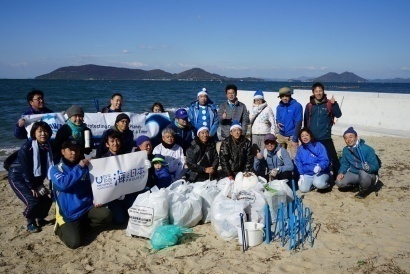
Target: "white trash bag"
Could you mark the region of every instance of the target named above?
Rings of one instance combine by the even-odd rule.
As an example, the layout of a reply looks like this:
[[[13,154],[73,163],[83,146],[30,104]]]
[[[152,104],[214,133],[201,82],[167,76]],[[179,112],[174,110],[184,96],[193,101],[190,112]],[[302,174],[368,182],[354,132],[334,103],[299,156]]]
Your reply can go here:
[[[235,177],[235,182],[233,191],[237,193],[238,192],[244,190],[249,190],[253,188],[259,181],[258,177],[253,173],[251,172],[247,172],[243,173],[239,171]]]
[[[192,227],[196,225],[201,221],[202,217],[202,197],[192,191],[193,187],[187,184],[181,184],[177,181],[168,187],[170,189],[169,194],[169,218],[170,224],[178,225],[178,226],[187,228]],[[177,182],[177,187],[173,186]]]
[[[217,181],[215,180],[211,181],[207,180],[208,181],[201,182],[197,182],[193,184],[191,184],[193,187],[193,192],[197,194],[202,197],[202,222],[205,223],[211,222],[211,207],[212,203],[217,195],[219,194],[220,190],[217,185]]]
[[[237,197],[237,200],[242,200],[246,201],[249,205],[245,210],[248,216],[249,221],[257,223],[260,223],[265,224],[265,217],[264,208],[266,204],[266,201],[262,193],[252,189],[250,190],[243,190],[238,193],[236,193]]]
[[[245,208],[249,205],[246,201],[242,200],[234,200],[230,198],[234,195],[232,191],[234,182],[232,180],[230,183],[226,184],[225,188],[216,196],[211,206],[211,224],[217,234],[223,239],[227,241],[231,240],[237,237],[237,226],[240,226],[240,213],[244,214],[244,222],[247,221],[245,212]]]
[[[158,227],[169,223],[168,217],[169,213],[168,194],[166,189],[159,189],[155,187],[148,191],[138,195],[132,207],[128,209],[129,216],[129,220],[126,232],[126,236],[136,236],[150,238],[153,234],[154,230]]]

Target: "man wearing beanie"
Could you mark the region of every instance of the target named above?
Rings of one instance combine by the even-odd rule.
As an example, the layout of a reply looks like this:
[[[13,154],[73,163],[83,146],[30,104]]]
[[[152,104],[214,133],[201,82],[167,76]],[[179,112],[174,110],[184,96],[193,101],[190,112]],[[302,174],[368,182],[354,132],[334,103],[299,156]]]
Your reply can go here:
[[[225,87],[226,96],[228,100],[225,102],[219,105],[218,113],[218,117],[220,125],[220,131],[221,139],[223,139],[230,136],[230,129],[232,122],[236,120],[240,122],[242,126],[242,135],[246,135],[247,130],[249,123],[249,114],[246,106],[237,99],[237,88],[234,84],[230,84]]]
[[[371,187],[378,181],[378,171],[380,167],[378,158],[373,148],[367,145],[363,139],[359,139],[356,131],[350,126],[344,133],[343,137],[347,146],[343,148],[340,168],[335,183],[340,188],[345,188],[353,186],[359,186],[359,192],[354,196],[357,198],[364,198],[370,193]]]
[[[193,139],[194,139],[195,133],[195,129],[193,125],[188,121],[188,114],[185,108],[179,108],[175,113],[175,117],[174,122],[172,122],[165,128],[169,128],[173,130],[175,134],[175,143],[182,147],[184,155],[186,155],[186,151],[189,146],[190,146]]]
[[[206,88],[202,88],[197,94],[197,101],[192,102],[188,110],[188,121],[193,124],[196,130],[202,127],[207,127],[211,130],[209,133],[211,137],[215,137],[216,135],[219,124],[216,105],[209,99],[208,94]]]
[[[190,171],[188,180],[192,182],[198,182],[209,180],[218,179],[217,171],[219,164],[219,160],[216,148],[215,142],[210,141],[210,135],[208,127],[202,127],[197,130],[197,135],[191,145],[187,151],[187,155],[186,159],[187,165]]]
[[[91,131],[84,122],[84,112],[81,107],[76,105],[72,105],[66,112],[67,119],[67,123],[58,129],[53,145],[53,150],[54,163],[59,163],[61,156],[61,150],[62,144],[66,141],[74,141],[78,143],[81,149],[80,152],[80,159],[84,159],[84,154],[90,154],[94,146],[92,139],[92,135]],[[85,140],[86,136],[90,140]],[[84,132],[89,131],[86,133]]]
[[[219,154],[221,167],[221,171],[222,177],[229,177],[230,180],[234,180],[237,173],[240,172],[250,172],[253,166],[254,156],[251,152],[251,142],[244,136],[242,132],[242,128],[239,121],[233,121],[230,130],[230,135],[221,142],[220,152]]]
[[[278,129],[277,140],[280,145],[286,149],[289,144],[290,150],[290,155],[292,159],[294,159],[297,151],[298,143],[298,138],[300,130],[302,125],[303,115],[303,109],[301,104],[291,97],[292,92],[289,87],[282,87],[279,91],[279,95],[280,101],[277,107],[276,112],[276,117],[277,125]]]
[[[312,96],[310,96],[310,102],[306,105],[304,115],[304,127],[309,128],[317,141],[323,144],[326,149],[331,165],[331,170],[333,173],[333,178],[335,179],[340,166],[340,163],[331,136],[331,132],[335,117],[339,119],[342,115],[340,108],[334,97],[329,100],[324,92],[325,88],[321,83],[318,82],[312,85]]]
[[[96,157],[99,158],[103,156],[108,150],[107,146],[106,148],[107,137],[111,132],[116,131],[121,134],[121,154],[127,153],[131,152],[135,144],[133,140],[134,136],[133,132],[129,128],[130,118],[126,113],[122,113],[117,115],[115,122],[116,123],[104,132],[101,138],[101,142],[97,148]]]

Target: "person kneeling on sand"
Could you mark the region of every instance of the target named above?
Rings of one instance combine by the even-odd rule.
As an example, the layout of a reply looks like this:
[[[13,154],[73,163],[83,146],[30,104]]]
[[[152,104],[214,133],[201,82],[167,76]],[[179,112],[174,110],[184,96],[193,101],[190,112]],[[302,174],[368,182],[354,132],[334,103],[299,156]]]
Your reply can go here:
[[[330,188],[328,183],[330,175],[329,168],[329,161],[325,147],[321,143],[316,141],[312,133],[309,129],[305,128],[300,131],[299,138],[302,145],[299,148],[296,154],[295,161],[296,166],[300,175],[298,183],[299,189],[302,193],[308,192],[312,189],[312,185],[319,190]]]
[[[254,169],[256,175],[261,176],[270,181],[275,180],[280,180],[287,179],[290,186],[291,184],[292,176],[292,172],[294,168],[292,161],[289,154],[286,149],[280,146],[277,142],[277,138],[272,134],[265,134],[264,141],[265,147],[262,152],[258,152],[254,160]]]
[[[56,222],[55,233],[64,243],[68,247],[72,249],[78,248],[82,244],[83,230],[92,227],[92,228],[111,223],[112,215],[109,209],[99,204],[94,203],[88,167],[89,163],[89,159],[80,159],[81,153],[81,146],[74,141],[65,141],[62,145],[61,151],[62,157],[61,162],[50,169],[50,177],[53,184],[53,190],[56,201]]]
[[[343,137],[347,146],[342,149],[341,166],[335,183],[340,189],[352,186],[359,186],[359,192],[354,196],[361,199],[366,197],[369,193],[370,187],[376,183],[377,183],[378,178],[377,174],[380,167],[377,157],[373,148],[365,144],[363,139],[358,138],[357,133],[351,126],[344,133]]]

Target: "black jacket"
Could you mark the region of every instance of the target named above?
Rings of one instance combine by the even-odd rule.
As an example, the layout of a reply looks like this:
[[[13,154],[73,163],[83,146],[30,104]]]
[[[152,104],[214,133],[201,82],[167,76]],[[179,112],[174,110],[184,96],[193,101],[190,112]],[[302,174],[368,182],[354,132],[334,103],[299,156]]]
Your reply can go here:
[[[246,137],[242,135],[237,143],[231,135],[222,141],[219,155],[222,172],[223,177],[231,176],[235,176],[239,172],[250,172],[252,168],[253,164],[254,157],[251,153],[251,142]]]
[[[209,179],[209,174],[205,172],[205,168],[209,167],[213,167],[216,172],[219,165],[219,160],[215,145],[215,143],[211,140],[204,144],[196,137],[192,142],[190,147],[187,149],[186,158],[187,165],[190,171],[190,175],[189,180],[194,182],[199,181],[204,181]],[[217,179],[217,173],[213,174],[211,179]]]

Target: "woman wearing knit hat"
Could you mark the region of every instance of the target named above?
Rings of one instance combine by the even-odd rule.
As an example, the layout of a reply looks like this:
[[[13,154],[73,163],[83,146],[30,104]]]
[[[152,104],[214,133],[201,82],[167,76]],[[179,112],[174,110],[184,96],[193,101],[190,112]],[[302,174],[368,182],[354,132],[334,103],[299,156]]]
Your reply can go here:
[[[275,135],[275,130],[276,126],[275,121],[275,117],[272,110],[264,99],[264,95],[262,90],[258,89],[255,93],[253,97],[253,106],[251,110],[249,115],[251,127],[252,140],[252,144],[257,150],[261,151],[264,147],[264,139],[265,135],[270,133]]]
[[[191,145],[187,151],[187,158],[186,156],[187,165],[190,171],[189,181],[194,182],[217,179],[217,171],[219,163],[218,155],[216,149],[215,142],[210,141],[210,135],[208,127],[202,127],[197,130],[197,135]]]
[[[222,141],[219,154],[222,171],[221,170],[222,177],[228,177],[233,180],[238,172],[250,172],[253,166],[254,155],[251,154],[251,143],[246,137],[242,135],[242,129],[241,125],[238,121],[234,121],[230,128],[230,135]]]
[[[107,136],[110,132],[115,131],[121,133],[121,153],[130,153],[134,147],[133,132],[129,128],[130,121],[130,117],[124,113],[120,113],[122,114],[117,115],[114,126],[104,132],[102,136],[100,144],[97,148],[96,157],[99,158],[103,156],[108,150],[105,144],[107,140]]]
[[[61,150],[62,144],[66,141],[72,140],[77,142],[81,147],[80,155],[80,159],[84,159],[84,154],[90,154],[94,146],[92,141],[92,133],[91,131],[84,122],[84,112],[81,107],[76,105],[72,105],[65,113],[68,119],[66,124],[61,127],[57,132],[53,145],[53,149],[54,163],[59,163],[61,156]]]
[[[347,146],[343,148],[342,153],[341,164],[335,184],[340,188],[347,188],[353,186],[359,186],[359,192],[354,196],[357,198],[365,198],[370,192],[372,187],[378,180],[378,171],[380,166],[378,158],[373,148],[367,145],[363,139],[358,138],[357,133],[351,126],[344,133],[343,137]]]

